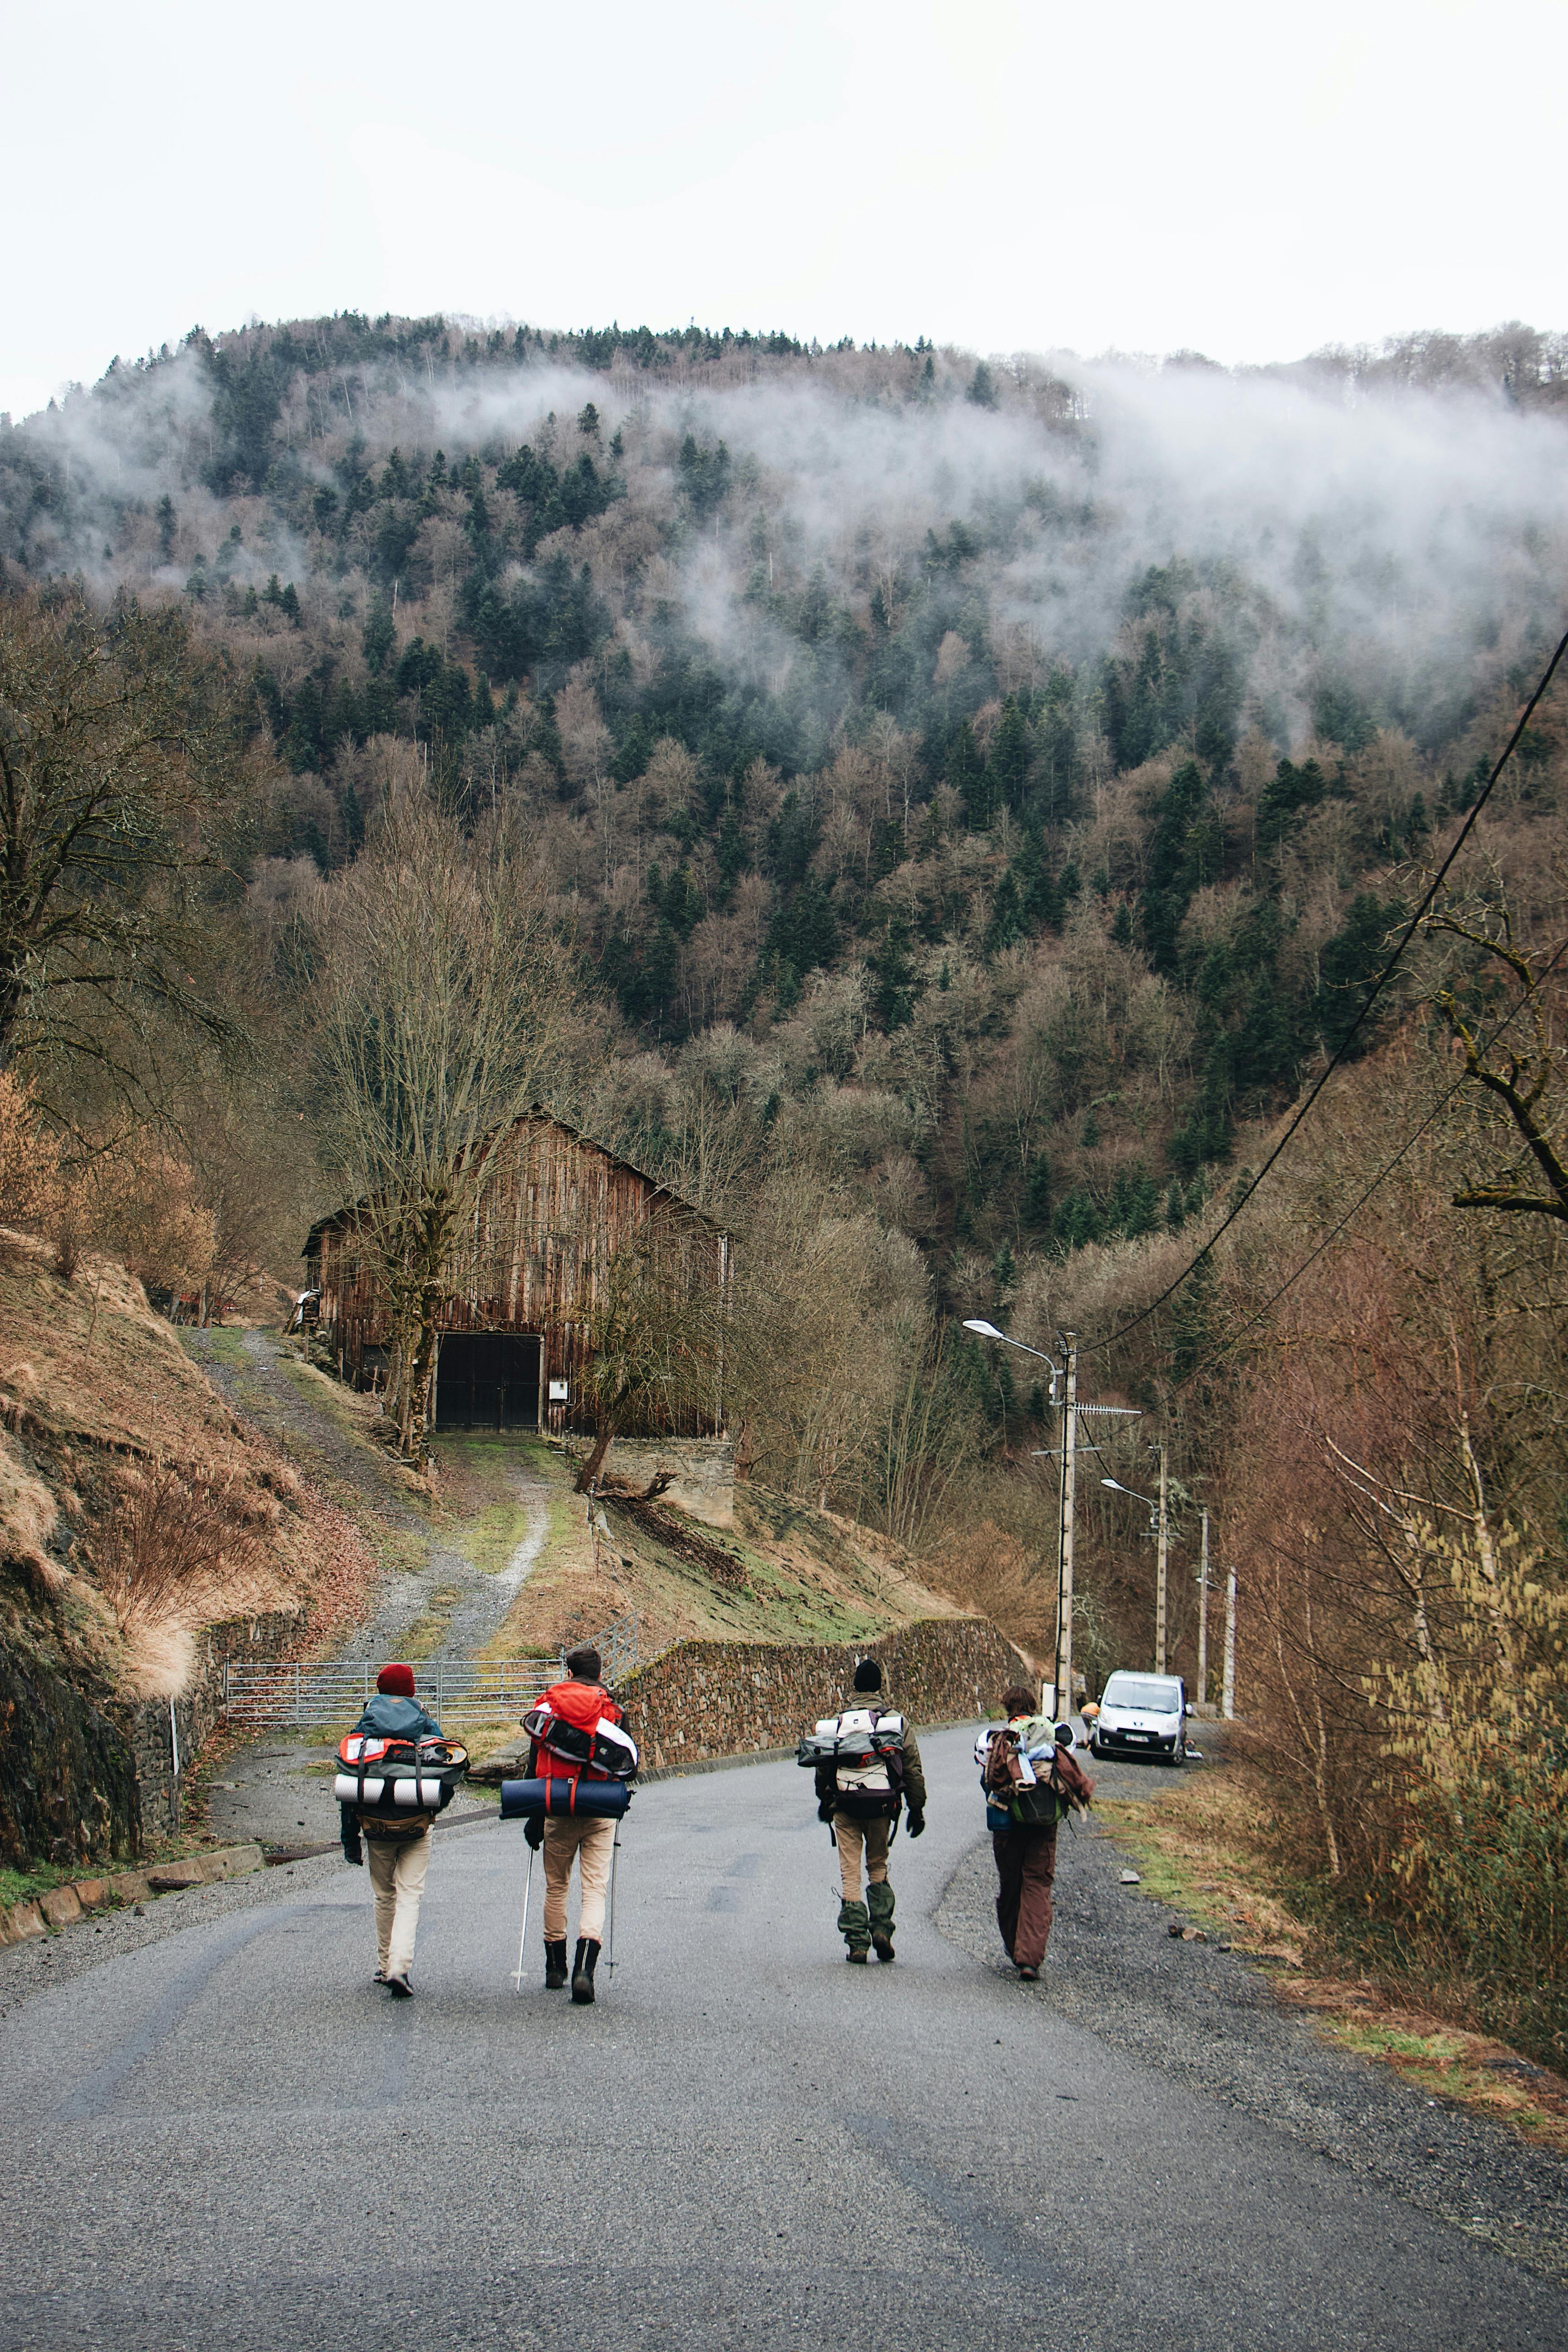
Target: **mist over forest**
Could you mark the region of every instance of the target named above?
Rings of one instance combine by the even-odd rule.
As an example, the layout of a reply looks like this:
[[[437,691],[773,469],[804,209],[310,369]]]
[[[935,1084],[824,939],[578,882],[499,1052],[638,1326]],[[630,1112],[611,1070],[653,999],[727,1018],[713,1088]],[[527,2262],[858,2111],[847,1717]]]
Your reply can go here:
[[[951,1304],[1089,1243],[1179,1229],[1218,1183],[1246,1126],[1276,1111],[1353,1013],[1414,861],[1474,793],[1497,730],[1554,635],[1568,510],[1563,447],[1568,342],[1520,327],[1229,373],[1191,352],[1153,362],[991,359],[924,346],[805,348],[782,336],[494,331],[350,315],[185,340],[0,433],[0,554],[8,585],[76,580],[93,599],[175,603],[239,683],[250,734],[274,755],[246,867],[253,919],[276,935],[321,880],[354,859],[376,803],[411,761],[453,808],[524,808],[562,917],[619,1019],[608,1060],[562,1076],[574,1110],[633,1154],[702,1187],[670,1096],[683,1062],[722,1045],[731,1087],[771,1122],[785,1099],[831,1125],[846,1174],[924,1250]],[[1514,787],[1528,799],[1552,744],[1539,736]]]

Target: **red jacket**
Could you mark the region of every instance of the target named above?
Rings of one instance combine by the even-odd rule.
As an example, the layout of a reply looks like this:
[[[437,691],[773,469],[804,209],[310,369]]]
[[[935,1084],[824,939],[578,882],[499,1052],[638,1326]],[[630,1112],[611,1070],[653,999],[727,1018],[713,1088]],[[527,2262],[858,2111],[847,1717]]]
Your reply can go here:
[[[623,1720],[622,1711],[603,1685],[568,1679],[545,1691],[537,1705],[547,1706],[564,1721],[591,1735],[602,1720],[619,1725]],[[531,1744],[529,1772],[530,1778],[582,1777],[596,1781],[615,1777],[592,1763],[578,1765],[552,1755],[542,1740],[536,1738]]]

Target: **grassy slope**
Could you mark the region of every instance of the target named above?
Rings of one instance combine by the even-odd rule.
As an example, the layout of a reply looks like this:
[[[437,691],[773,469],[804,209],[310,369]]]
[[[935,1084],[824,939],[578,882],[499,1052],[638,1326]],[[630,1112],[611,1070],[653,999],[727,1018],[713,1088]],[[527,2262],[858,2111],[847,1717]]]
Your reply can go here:
[[[437,1445],[438,1485],[449,1536],[482,1568],[503,1568],[527,1530],[530,1514],[511,1475],[519,1465],[550,1516],[547,1540],[491,1649],[499,1656],[583,1637],[636,1610],[643,1653],[684,1637],[748,1641],[854,1642],[920,1617],[956,1613],[954,1604],[925,1588],[897,1548],[869,1531],[754,1486],[738,1489],[734,1531],[690,1530],[719,1556],[710,1567],[685,1558],[606,1498],[603,1528],[591,1523],[584,1500],[571,1490],[572,1462],[552,1447],[511,1440],[442,1439]]]

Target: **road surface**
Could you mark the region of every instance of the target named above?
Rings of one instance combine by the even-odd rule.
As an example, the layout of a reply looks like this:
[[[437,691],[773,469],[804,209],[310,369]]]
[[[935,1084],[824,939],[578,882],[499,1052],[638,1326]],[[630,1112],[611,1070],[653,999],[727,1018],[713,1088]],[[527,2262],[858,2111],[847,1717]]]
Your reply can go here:
[[[834,1862],[804,1774],[775,1763],[655,1784],[637,1795],[623,1843],[617,1972],[593,2010],[542,1990],[537,1877],[526,1990],[511,1988],[524,1862],[521,1827],[488,1822],[437,1836],[409,2003],[375,1989],[366,1880],[330,1857],[171,1902],[194,1924],[171,1934],[149,1919],[69,1931],[50,1949],[0,1953],[0,2062],[5,2080],[0,2342],[5,2352],[360,2351],[370,2345],[584,2352],[649,2346],[974,2352],[998,2345],[1169,2352],[1277,2347],[1560,2352],[1568,2340],[1568,2292],[1376,2182],[1104,2041],[938,1932],[934,1914],[979,1825],[968,1733],[922,1742],[932,1790],[927,1835],[894,1845],[899,1961],[851,1969],[834,1934]]]

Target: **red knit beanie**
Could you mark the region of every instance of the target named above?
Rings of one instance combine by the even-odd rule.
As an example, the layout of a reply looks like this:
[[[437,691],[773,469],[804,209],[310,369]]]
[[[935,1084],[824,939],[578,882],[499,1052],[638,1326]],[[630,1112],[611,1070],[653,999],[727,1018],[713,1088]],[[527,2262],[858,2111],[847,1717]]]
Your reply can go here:
[[[404,1664],[389,1664],[381,1670],[377,1679],[377,1689],[379,1693],[412,1700],[415,1696],[416,1682],[413,1667]]]

